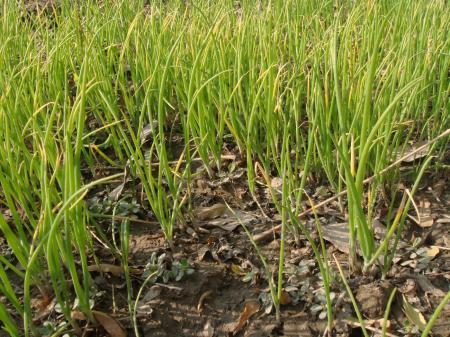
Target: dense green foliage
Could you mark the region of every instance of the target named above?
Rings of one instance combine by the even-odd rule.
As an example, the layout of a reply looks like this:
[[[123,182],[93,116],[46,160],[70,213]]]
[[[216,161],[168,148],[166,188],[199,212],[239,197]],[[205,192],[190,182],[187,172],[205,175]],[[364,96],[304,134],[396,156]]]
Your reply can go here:
[[[406,150],[408,142],[426,140],[437,136],[450,126],[450,13],[445,0],[317,1],[164,1],[146,5],[144,1],[63,1],[55,7],[33,13],[27,5],[5,0],[0,7],[0,208],[0,231],[11,250],[11,257],[0,256],[0,291],[8,302],[0,302],[0,319],[4,329],[14,336],[35,333],[32,322],[31,295],[37,288],[50,287],[69,323],[76,325],[69,315],[76,297],[80,309],[90,318],[90,275],[88,269],[88,254],[92,253],[91,216],[83,198],[92,187],[122,178],[124,168],[141,181],[151,209],[169,241],[173,237],[174,224],[190,205],[191,159],[200,157],[207,173],[212,174],[220,164],[224,142],[233,143],[247,160],[248,184],[251,192],[255,189],[255,162],[259,163],[265,174],[283,177],[283,198],[276,204],[283,218],[283,236],[287,228],[287,219],[298,219],[306,181],[311,173],[327,182],[336,193],[346,189],[352,246],[359,242],[366,265],[370,264],[377,249],[371,227],[371,212],[380,184],[397,181],[399,172],[395,169],[373,181],[367,189],[362,180],[381,171]],[[112,166],[119,174],[99,179],[93,178],[100,161]],[[184,150],[180,158],[174,158],[169,147],[176,137],[184,142]],[[13,290],[11,273],[21,280],[24,294],[23,301]],[[152,136],[147,154],[141,143],[142,130],[150,127]],[[445,150],[445,142],[439,142],[433,150],[438,162]],[[6,308],[13,308],[23,321],[17,324]],[[185,161],[186,165],[173,165],[173,160]],[[292,220],[294,230],[301,225]],[[371,198],[364,201],[367,190]]]

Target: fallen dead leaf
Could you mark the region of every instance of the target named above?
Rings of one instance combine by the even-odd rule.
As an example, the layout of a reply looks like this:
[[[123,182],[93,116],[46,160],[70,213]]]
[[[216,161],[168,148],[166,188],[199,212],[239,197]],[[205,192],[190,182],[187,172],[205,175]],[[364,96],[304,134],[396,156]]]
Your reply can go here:
[[[33,319],[33,323],[38,323],[42,321],[48,317],[53,311],[56,304],[56,299],[51,300],[51,298],[44,298],[46,299],[41,299],[41,301],[37,304],[36,309],[38,309],[38,313],[37,314]]]
[[[123,267],[115,265],[109,264],[97,264],[99,265],[94,265],[88,266],[88,270],[91,272],[108,273],[110,273],[116,276],[121,276],[124,272],[124,271]]]
[[[231,222],[227,219],[221,223],[220,224],[218,220],[223,220],[221,219],[217,219],[212,221],[214,221],[215,222],[210,224],[213,225],[214,225],[226,231],[227,232],[231,232],[235,230],[236,228],[240,226],[241,225],[237,222]]]
[[[46,294],[44,294],[40,297],[32,298],[31,301],[31,306],[36,310],[40,311],[45,309],[52,301],[52,297]]]
[[[256,216],[250,213],[237,210],[230,211],[232,210],[227,209],[221,216],[208,222],[205,226],[209,228],[214,228],[218,227],[228,232],[230,232],[234,230],[242,224],[248,226],[252,224],[257,218]]]
[[[384,323],[384,318],[379,318],[381,319],[371,319],[365,320],[365,325],[368,326],[372,326],[375,328],[382,328],[382,327]],[[390,320],[386,320],[386,326],[387,330],[389,330],[391,326],[391,322]]]
[[[205,302],[208,297],[212,294],[212,290],[207,290],[209,291],[204,292],[200,297],[197,307],[197,310],[200,314],[203,311],[204,305]]]
[[[235,328],[233,329],[232,334],[234,336],[240,332],[243,328],[249,319],[260,310],[260,305],[258,301],[249,301],[245,303],[245,305],[244,310],[241,315],[240,314],[239,320]]]
[[[340,251],[344,253],[349,254],[350,250],[349,242],[350,242],[349,234],[348,225],[347,223],[336,223],[331,225],[322,226],[322,230],[323,236],[325,240],[331,243]]]
[[[350,251],[350,240],[348,223],[344,222],[345,223],[337,223],[324,225],[321,227],[323,236],[324,239],[334,245],[336,249],[348,255]],[[378,220],[374,219],[372,223],[376,236],[380,238],[384,238],[386,234],[386,229],[382,223]],[[357,254],[362,255],[361,249],[357,245]]]
[[[209,207],[203,207],[196,210],[195,218],[201,221],[211,220],[220,217],[224,212],[227,208],[227,206],[226,205],[222,203],[218,203],[213,205]]]
[[[439,219],[435,222],[440,223],[446,223],[446,224],[450,223],[450,216],[446,214],[444,214],[442,218]]]
[[[433,246],[429,247],[426,251],[426,255],[432,259],[436,257],[439,253],[440,251],[438,247],[436,246]]]
[[[224,204],[219,203],[212,206],[199,209],[194,219],[194,226],[198,229],[202,228],[206,230],[209,229],[220,228],[228,232],[234,231],[234,230],[242,225],[250,226],[256,222],[258,218],[256,215],[249,212],[245,212],[238,210],[230,209]]]
[[[207,337],[213,337],[214,333],[214,328],[211,323],[209,319],[205,324],[204,329],[202,336]]]
[[[291,297],[290,297],[289,293],[283,290],[282,289],[280,300],[280,304],[283,305],[287,305],[291,303],[292,301]]]
[[[161,294],[162,288],[161,286],[157,285],[153,285],[145,295],[141,301],[143,305],[144,304],[156,298]]]
[[[241,276],[245,276],[247,274],[243,268],[238,265],[237,265],[233,263],[231,265],[231,271],[235,274]]]
[[[83,312],[76,310],[75,310],[71,312],[71,317],[73,320],[84,321],[86,320],[86,317]]]
[[[158,127],[158,123],[155,119],[151,124],[149,124],[142,128],[141,134],[140,137],[141,145],[142,145],[148,141],[149,140],[150,140],[153,134],[153,130],[156,130]]]
[[[406,279],[405,283],[399,288],[399,291],[404,294],[406,294],[414,292],[417,290],[416,281],[415,283],[414,279],[408,278],[410,279]]]
[[[415,274],[411,276],[417,281],[417,282],[424,292],[431,294],[437,297],[441,297],[445,296],[445,292],[435,286],[430,282],[426,276],[419,274]]]
[[[280,189],[282,187],[283,179],[280,177],[273,177],[271,180],[271,187],[276,189]]]
[[[124,271],[123,267],[121,266],[114,265],[110,264],[97,264],[99,265],[94,265],[88,266],[88,271],[93,272],[105,273],[109,273],[115,275],[115,276],[119,276],[123,275]],[[131,274],[138,274],[142,273],[142,270],[134,268],[129,268]]]
[[[215,243],[219,241],[219,238],[213,235],[210,235],[207,240],[207,242],[208,246],[212,246]]]
[[[155,283],[155,285],[168,289],[172,291],[176,291],[179,292],[183,291],[183,288],[181,287],[176,286],[162,283]]]
[[[426,325],[426,321],[424,317],[421,312],[410,304],[405,296],[403,294],[403,310],[406,316],[411,323],[415,325],[422,331],[424,330]]]
[[[135,254],[146,252],[152,252],[165,246],[166,244],[166,240],[163,233],[159,233],[154,235],[142,235],[130,234],[130,253]]]
[[[404,153],[397,153],[397,159],[403,158],[401,162],[409,163],[426,156],[428,152],[430,147],[430,143],[425,141],[424,142],[420,142],[412,145],[407,145],[407,147]],[[417,150],[421,147],[423,147],[419,150]]]
[[[201,261],[203,261],[206,257],[208,254],[210,257],[214,257],[213,256],[210,250],[210,247],[206,246],[201,246],[197,251],[198,259]]]
[[[424,228],[428,228],[432,226],[434,222],[434,220],[432,216],[428,216],[424,217],[421,217],[419,224],[420,227]]]
[[[109,198],[115,201],[118,201],[123,191],[125,186],[125,182],[119,184],[114,190],[109,193]]]
[[[434,222],[434,218],[431,212],[431,205],[430,201],[424,198],[420,199],[416,211],[418,215],[418,219],[414,221],[421,227],[424,228],[428,228],[432,226]]]
[[[97,311],[92,311],[93,315],[96,320],[105,330],[111,337],[126,337],[127,335],[125,331],[121,325],[114,319],[110,316],[105,313]]]

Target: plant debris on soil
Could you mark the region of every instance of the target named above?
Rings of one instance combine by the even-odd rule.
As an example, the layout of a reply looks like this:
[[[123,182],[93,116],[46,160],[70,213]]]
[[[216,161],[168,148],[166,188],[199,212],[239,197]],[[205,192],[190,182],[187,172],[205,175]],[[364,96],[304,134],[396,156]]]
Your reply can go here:
[[[289,235],[285,272],[287,281],[284,287],[285,297],[282,303],[281,322],[275,321],[272,304],[260,261],[241,224],[246,225],[255,236],[279,222],[275,213],[264,186],[258,187],[260,210],[245,190],[244,177],[234,180],[232,173],[225,184],[223,177],[209,182],[206,176],[197,178],[193,221],[180,222],[174,240],[174,250],[168,246],[158,225],[141,216],[143,209],[137,204],[138,212],[125,211],[122,216],[130,218],[130,255],[129,264],[134,289],[139,289],[152,262],[160,271],[157,279],[146,286],[137,307],[138,326],[143,336],[300,336],[323,335],[326,327],[326,312],[322,280],[309,243],[301,234],[297,240]],[[447,291],[450,277],[449,223],[450,189],[438,187],[449,184],[449,174],[429,174],[416,197],[420,214],[412,212],[395,258],[395,265],[385,280],[380,281],[378,269],[365,276],[347,269],[347,276],[369,329],[380,332],[388,298],[393,289],[397,289],[389,322],[389,336],[403,336],[408,326],[419,329]],[[95,300],[95,307],[99,314],[118,323],[100,321],[98,327],[88,326],[87,331],[100,336],[102,330],[112,336],[132,335],[123,267],[105,243],[99,238],[95,248],[100,264],[93,263],[89,268],[98,291]],[[327,205],[318,211],[329,253],[337,256],[343,266],[348,266],[348,243],[345,217],[336,201]],[[353,336],[360,334],[350,301],[335,271],[332,293],[336,322],[336,336]],[[276,237],[261,244],[261,251],[273,267],[277,265],[279,243]],[[450,308],[448,304],[433,329],[435,336],[446,336],[450,330]],[[48,320],[57,322],[58,317],[53,301],[39,311],[41,321]],[[380,206],[377,226],[383,232],[383,210]],[[415,217],[429,218],[432,224],[424,226],[421,222],[413,221]],[[125,187],[121,194],[130,196],[130,204],[135,192]],[[106,232],[110,229],[111,221],[99,220]],[[90,199],[98,201],[101,195],[108,195],[108,191],[100,191]],[[313,228],[313,215],[303,219]],[[118,326],[122,326],[124,332],[110,333]],[[181,260],[189,271],[181,274]],[[317,196],[317,203],[326,196]],[[226,203],[234,210],[230,212]]]
[[[130,254],[129,265],[134,289],[139,289],[152,260],[160,260],[160,273],[157,279],[146,286],[137,307],[138,326],[143,336],[301,336],[322,335],[326,327],[326,313],[322,281],[310,246],[302,235],[296,240],[292,235],[287,240],[285,299],[282,304],[281,322],[275,321],[272,304],[260,261],[241,224],[246,225],[255,236],[279,222],[275,213],[264,186],[258,187],[260,210],[246,191],[243,175],[233,181],[233,173],[227,179],[221,178],[211,181],[205,176],[197,178],[193,222],[180,222],[174,240],[174,249],[169,248],[157,223],[148,221],[142,206],[134,203],[134,191],[125,187],[120,194],[131,196],[125,199],[135,210],[127,209],[121,216],[130,219]],[[379,331],[389,295],[394,288],[398,289],[389,323],[389,336],[401,336],[406,333],[405,326],[421,327],[425,317],[435,308],[447,290],[450,279],[450,257],[448,224],[450,220],[450,189],[440,186],[449,186],[450,174],[429,174],[416,198],[419,214],[412,211],[398,251],[393,269],[385,280],[379,281],[378,270],[369,275],[361,275],[347,270],[353,291],[369,328],[375,332]],[[97,289],[95,297],[96,318],[100,326],[86,326],[87,335],[127,336],[132,334],[123,267],[107,245],[98,237],[95,248],[100,263],[93,261],[89,268]],[[343,265],[348,266],[348,242],[345,218],[335,201],[318,210],[330,254],[336,254]],[[336,274],[332,295],[336,319],[336,336],[353,336],[360,333],[349,299]],[[52,322],[57,325],[59,316],[54,300],[37,299],[35,322]],[[273,267],[277,265],[279,243],[276,237],[261,244],[263,254]],[[435,336],[446,336],[450,330],[450,308],[448,304],[433,329]],[[106,189],[89,196],[93,204],[108,200],[109,193]],[[111,230],[111,220],[98,219],[106,233]],[[377,225],[383,230],[383,210],[381,206]],[[180,275],[180,261],[184,261],[189,272]],[[0,248],[6,256],[8,249],[0,236]],[[304,219],[313,228],[313,215]],[[432,224],[418,222],[415,218],[428,219]],[[225,203],[234,210],[232,214]],[[325,196],[318,196],[317,203]],[[80,321],[86,320],[81,313]]]
[[[275,307],[261,255],[266,260],[270,277],[276,285],[279,275],[281,217],[273,197],[282,199],[283,179],[273,170],[266,176],[255,168],[255,192],[250,191],[248,162],[235,140],[224,139],[219,167],[217,158],[212,158],[208,167],[197,152],[187,164],[179,115],[159,127],[167,129],[167,153],[170,169],[188,166],[193,173],[190,187],[180,183],[180,195],[191,199],[181,209],[174,222],[173,240],[169,242],[145,192],[144,181],[134,170],[130,160],[123,166],[110,164],[119,162],[111,146],[99,149],[95,164],[81,161],[81,180],[85,185],[100,178],[123,173],[119,178],[87,190],[76,199],[85,200],[87,226],[93,242],[86,250],[88,265],[84,265],[79,251],[72,254],[81,281],[85,271],[92,279],[90,305],[91,317],[81,310],[77,299],[71,306],[70,318],[75,322],[66,335],[123,337],[136,335],[158,337],[191,336],[205,337],[234,336],[240,337],[299,336],[363,336],[363,331],[337,267],[341,266],[363,317],[365,328],[374,336],[403,336],[416,336],[425,330],[428,321],[450,288],[450,148],[447,144],[441,157],[444,161],[427,169],[414,196],[393,258],[392,268],[382,277],[381,262],[363,271],[363,253],[359,247],[352,265],[346,190],[340,189],[340,193],[321,176],[311,173],[306,180],[305,193],[309,199],[301,202],[301,223],[311,232],[312,240],[318,245],[324,240],[330,264],[330,296],[333,308],[334,331],[327,331],[327,308],[324,280],[311,244],[306,235],[287,220],[282,292],[279,301],[281,308],[279,321],[275,315]],[[430,142],[412,143],[398,155],[392,167],[399,167],[398,186],[384,186],[373,206],[370,226],[378,243],[385,238],[396,212],[403,207],[398,201],[391,215],[387,190],[409,191],[415,181],[411,175],[428,156],[431,146]],[[31,287],[32,322],[41,336],[59,336],[58,330],[68,322],[50,284],[50,270],[45,270],[41,287]],[[21,275],[25,271],[15,256],[2,229],[0,236],[1,266],[6,266],[0,275],[0,281],[9,278],[22,305],[26,300]],[[56,0],[28,1],[22,18],[51,14],[59,4]],[[145,155],[156,156],[152,141],[158,123],[144,127],[136,140]],[[450,303],[447,303],[432,327],[432,336],[450,336]],[[14,228],[16,218],[26,218],[26,211],[17,205],[18,212],[11,212],[0,188],[0,215]],[[23,317],[16,312],[0,285],[0,303],[21,326]],[[62,287],[76,293],[65,265],[60,268],[67,281]],[[371,182],[387,171],[388,167],[365,181]],[[162,165],[156,160],[149,165],[149,171]],[[98,137],[106,144],[109,138],[99,131]],[[161,189],[167,190],[168,182],[161,178]],[[105,125],[96,125],[88,130],[101,130]],[[66,206],[61,201],[50,212]],[[383,253],[378,258],[380,262],[386,258]],[[391,314],[384,318],[388,306]],[[122,242],[126,231],[127,243]],[[393,247],[389,241],[387,250]]]

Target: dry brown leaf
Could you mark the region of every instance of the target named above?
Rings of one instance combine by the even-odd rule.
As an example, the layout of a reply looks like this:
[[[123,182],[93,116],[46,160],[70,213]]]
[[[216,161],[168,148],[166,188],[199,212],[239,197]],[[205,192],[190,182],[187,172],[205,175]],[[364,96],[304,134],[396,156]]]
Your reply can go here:
[[[349,254],[350,250],[349,241],[350,243],[348,225],[347,223],[336,223],[331,225],[322,226],[322,232],[324,239],[330,242],[340,251],[344,253]]]
[[[109,193],[109,198],[115,201],[118,201],[124,189],[125,185],[125,183],[121,183],[115,188],[114,189],[114,190]]]
[[[438,247],[436,246],[433,246],[429,247],[426,251],[426,255],[432,259],[436,257],[439,253],[440,251]]]
[[[213,225],[222,229],[226,231],[227,232],[231,232],[235,230],[236,228],[240,226],[240,223],[236,221],[230,221],[230,219],[224,219],[224,221],[218,221],[223,219],[216,219],[218,220],[213,220],[213,223],[210,223],[210,225]]]
[[[425,198],[421,198],[423,199],[420,199],[416,209],[416,213],[418,214],[418,219],[414,219],[417,224],[421,227],[423,228],[427,228],[432,226],[434,222],[434,218],[431,212],[431,205],[430,201]]]
[[[432,216],[428,216],[424,217],[421,217],[419,222],[419,226],[423,228],[428,228],[432,226],[434,222],[434,220]]]
[[[100,264],[98,265],[94,265],[88,266],[88,271],[93,272],[105,273],[109,273],[114,275],[117,276],[121,276],[124,272],[123,266],[119,266],[110,264]],[[141,274],[142,270],[134,268],[130,268],[129,270],[131,274]]]
[[[438,223],[442,223],[446,224],[450,223],[450,216],[446,214],[444,214],[444,217],[439,219],[438,218],[436,222]]]
[[[110,316],[102,312],[96,311],[92,311],[93,315],[96,320],[105,330],[111,337],[126,337],[127,335],[125,331],[121,325],[114,319]]]
[[[337,223],[324,225],[321,227],[323,236],[324,239],[332,244],[337,249],[342,252],[346,254],[350,254],[350,240],[348,223],[344,222],[345,223]],[[372,223],[376,236],[380,238],[384,238],[386,234],[386,229],[382,223],[378,220],[374,219]],[[358,245],[357,248],[357,254],[361,256],[362,252]]]
[[[213,337],[214,333],[214,327],[212,325],[210,320],[208,320],[204,327],[204,328],[202,336],[207,337]]]
[[[424,330],[427,323],[424,317],[421,312],[410,304],[404,295],[403,296],[403,310],[406,316],[411,323],[415,325],[422,331]]]
[[[229,232],[234,230],[242,224],[248,226],[252,224],[255,220],[256,216],[250,213],[237,210],[231,211],[228,209],[218,218],[212,220],[208,222],[207,227],[212,227],[210,228],[218,227],[224,230]]]
[[[197,310],[200,314],[203,311],[204,305],[205,302],[208,297],[212,294],[212,290],[207,290],[209,291],[204,292],[200,297],[197,307]]]
[[[220,228],[228,232],[234,231],[234,230],[242,225],[249,226],[254,223],[257,218],[255,215],[248,212],[244,212],[239,210],[229,210],[225,204],[217,204],[210,207],[200,209],[195,216],[197,221],[193,223],[199,228],[201,226],[206,229],[213,228]]]
[[[240,332],[250,318],[260,310],[260,305],[258,301],[249,301],[245,303],[245,305],[244,310],[240,316],[239,320],[236,326],[233,330],[232,335],[234,336]]]
[[[201,246],[197,251],[198,260],[203,261],[208,255],[212,257],[212,254],[209,247],[207,246]]]
[[[36,323],[43,321],[46,318],[52,313],[56,304],[56,298],[52,300],[51,298],[47,297],[43,298],[45,299],[39,299],[38,303],[37,304],[35,300],[34,306],[35,304],[38,311],[37,315],[33,318],[33,322]]]
[[[445,296],[445,292],[440,289],[436,287],[430,282],[428,278],[423,275],[419,274],[412,275],[416,280],[419,285],[422,289],[424,291],[433,295],[437,297],[443,297]]]
[[[380,328],[383,326],[384,322],[384,318],[379,318],[381,319],[371,319],[365,320],[365,325],[367,326],[371,326],[375,328]],[[389,330],[391,326],[391,322],[390,320],[386,320],[386,326],[387,330]]]
[[[282,290],[280,300],[280,304],[283,305],[287,305],[291,303],[292,301],[291,297],[290,296],[286,291]]]
[[[165,240],[164,234],[160,233],[161,234],[149,235],[142,235],[130,234],[130,251],[132,254],[141,253],[144,251],[152,251],[164,247],[166,243],[166,238]]]
[[[158,127],[158,123],[157,121],[153,121],[152,124],[149,124],[143,127],[141,133],[140,137],[141,145],[145,143],[149,140],[150,140],[153,134],[153,130],[156,130]]]
[[[121,276],[124,272],[124,271],[123,267],[115,265],[109,264],[97,264],[99,265],[94,265],[88,266],[88,270],[91,272],[108,273],[110,273],[116,276]]]
[[[243,268],[238,265],[232,263],[231,266],[231,271],[235,274],[241,276],[245,276],[247,274]]]
[[[218,242],[219,240],[219,238],[213,235],[210,235],[207,240],[207,242],[208,246],[212,246],[213,244]]]
[[[46,294],[45,293],[42,297],[38,297],[34,298],[31,299],[31,304],[32,308],[38,311],[40,311],[45,310],[48,305],[52,302],[52,297]]]
[[[155,299],[156,298],[161,294],[162,288],[161,286],[157,285],[153,285],[145,295],[141,301],[143,305],[144,304]]]
[[[404,162],[409,163],[414,161],[414,160],[422,158],[426,156],[428,152],[430,147],[430,143],[425,141],[424,142],[420,142],[413,145],[407,145],[407,148],[404,153],[397,153],[397,159],[403,158],[402,162]],[[420,148],[418,147],[422,147],[423,148],[418,151],[416,151]]]
[[[75,310],[71,312],[71,318],[74,320],[85,321],[86,319],[86,317],[83,312]]]
[[[226,205],[222,203],[218,203],[209,207],[203,207],[198,209],[195,216],[197,220],[204,221],[214,219],[220,217],[224,212],[227,208],[227,206]]]
[[[399,288],[398,288],[401,293],[406,294],[414,292],[417,290],[417,286],[415,281],[413,280],[415,279],[408,278],[403,285]]]

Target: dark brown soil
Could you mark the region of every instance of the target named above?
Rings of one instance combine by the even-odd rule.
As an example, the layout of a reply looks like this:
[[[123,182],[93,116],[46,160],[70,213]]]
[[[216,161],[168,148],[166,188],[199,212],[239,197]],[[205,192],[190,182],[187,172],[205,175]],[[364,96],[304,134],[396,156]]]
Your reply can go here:
[[[186,215],[185,220],[178,222],[172,249],[168,245],[158,223],[141,209],[130,223],[130,254],[129,265],[132,270],[132,299],[136,298],[137,292],[144,280],[142,273],[153,255],[166,254],[164,265],[167,270],[178,261],[187,260],[194,273],[182,277],[179,281],[158,279],[148,283],[143,289],[137,311],[137,325],[140,336],[232,336],[247,302],[258,302],[261,308],[235,336],[323,336],[326,327],[325,308],[323,301],[323,283],[311,248],[305,237],[287,235],[284,280],[286,303],[281,306],[281,320],[277,322],[271,305],[269,289],[261,261],[247,236],[235,217],[227,210],[209,215],[207,206],[229,204],[255,236],[279,223],[279,219],[264,187],[259,185],[257,193],[259,208],[246,189],[245,176],[239,168],[224,177],[212,179],[202,176],[195,182],[193,217]],[[406,301],[427,319],[449,288],[450,270],[449,214],[450,198],[449,179],[445,174],[429,174],[415,198],[421,221],[408,220],[399,247],[394,266],[385,280],[381,282],[379,269],[374,269],[367,275],[349,270],[345,233],[345,215],[340,212],[338,203],[327,205],[318,212],[328,248],[328,255],[333,277],[332,287],[335,322],[334,336],[360,336],[361,332],[354,320],[356,316],[332,258],[334,253],[347,273],[347,277],[371,332],[380,332],[380,324],[391,289],[398,288],[389,323],[391,336],[400,336],[412,331],[412,335],[419,333],[404,314]],[[103,273],[93,269],[92,276],[100,294],[95,299],[95,309],[108,314],[123,325],[129,336],[135,334],[128,310],[126,281],[122,273],[112,273],[106,268]],[[267,260],[271,276],[276,282],[280,241],[275,237],[259,244],[261,252]],[[121,260],[110,250],[98,242],[95,251],[100,263],[119,266]],[[448,304],[433,330],[435,335],[445,336],[450,329],[450,308]],[[86,336],[107,336],[102,328],[88,325],[85,329]],[[381,236],[385,221],[383,207],[380,202],[377,217]],[[111,238],[111,220],[99,218],[98,223]],[[41,319],[57,321],[61,318],[50,308]],[[315,239],[314,220],[312,216],[304,219]],[[0,236],[0,249],[5,257],[9,253],[5,242]],[[107,195],[117,186],[111,186],[109,191],[95,191],[96,195]],[[315,196],[317,202],[329,195]],[[409,213],[417,218],[413,208]],[[128,184],[122,193],[127,194]]]
[[[232,336],[247,301],[258,300],[262,309],[250,318],[248,323],[236,336],[302,336],[323,335],[326,327],[320,295],[323,289],[319,271],[309,244],[301,234],[296,240],[289,235],[287,242],[284,286],[291,302],[282,306],[280,323],[275,320],[274,310],[269,311],[269,292],[262,265],[248,237],[240,226],[226,225],[224,229],[218,225],[227,224],[225,212],[222,216],[200,222],[185,222],[176,232],[173,250],[169,249],[157,224],[132,223],[130,249],[131,253],[130,266],[142,267],[149,261],[152,253],[160,254],[165,253],[169,262],[186,258],[195,272],[179,281],[170,281],[165,284],[160,280],[146,287],[142,296],[149,292],[153,298],[143,305],[147,311],[138,314],[138,325],[142,336]],[[335,254],[346,271],[349,282],[358,301],[360,309],[369,322],[369,326],[374,332],[381,330],[379,321],[383,316],[387,300],[394,286],[398,289],[390,318],[390,333],[395,336],[405,335],[408,327],[415,331],[404,314],[404,303],[405,299],[427,319],[447,290],[450,276],[448,223],[450,219],[449,210],[450,191],[433,188],[450,182],[447,177],[430,175],[416,197],[416,202],[422,203],[422,219],[432,217],[432,226],[422,227],[413,221],[408,220],[393,269],[384,281],[380,281],[380,271],[374,268],[369,275],[349,271],[347,255],[341,241],[333,234],[336,228],[328,225],[342,222],[345,216],[340,213],[337,205],[329,205],[319,213],[327,241],[329,257]],[[277,224],[277,217],[266,218],[247,194],[242,178],[224,184],[219,181],[197,182],[197,194],[194,198],[200,213],[205,205],[214,205],[224,200],[230,203],[235,210],[245,213],[249,229],[255,235]],[[352,324],[356,316],[334,265],[330,262],[334,278],[332,286],[336,324],[335,336],[359,336],[361,332],[356,323]],[[261,243],[260,248],[268,263],[272,277],[276,280],[280,242],[276,239]],[[447,305],[433,332],[437,335],[447,335],[450,309]],[[126,312],[126,292],[122,288],[122,303],[115,315],[131,332],[131,323]],[[259,191],[260,203],[266,214],[275,214],[262,186]],[[437,246],[439,251],[435,256],[423,258],[423,253]],[[107,301],[98,306],[103,311],[111,313],[112,303]],[[253,277],[244,283],[245,273],[253,269]],[[136,277],[133,284],[137,287],[142,281],[142,277]],[[416,248],[410,245],[418,238],[423,238]],[[379,221],[382,227],[385,220],[380,209]],[[312,227],[313,217],[304,220]]]

